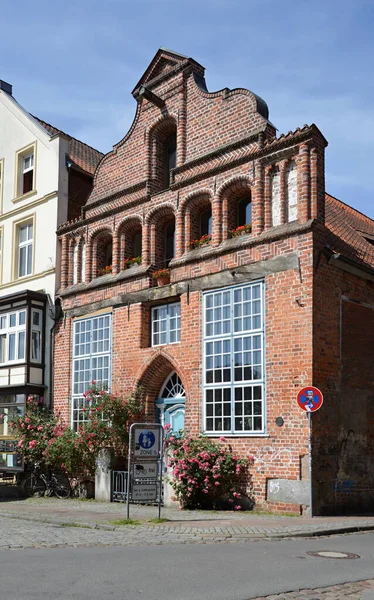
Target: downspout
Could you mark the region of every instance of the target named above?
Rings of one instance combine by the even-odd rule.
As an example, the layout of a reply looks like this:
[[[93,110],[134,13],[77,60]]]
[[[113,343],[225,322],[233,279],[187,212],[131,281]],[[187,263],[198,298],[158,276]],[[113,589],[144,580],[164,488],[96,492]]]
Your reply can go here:
[[[54,304],[50,309],[51,318],[53,319],[54,323],[50,330],[50,346],[49,369],[49,383],[50,387],[49,396],[49,409],[52,410],[53,409],[54,389],[54,372],[53,368],[54,360],[54,334],[57,323],[61,318],[63,313],[62,314],[61,302],[60,298],[56,298]]]

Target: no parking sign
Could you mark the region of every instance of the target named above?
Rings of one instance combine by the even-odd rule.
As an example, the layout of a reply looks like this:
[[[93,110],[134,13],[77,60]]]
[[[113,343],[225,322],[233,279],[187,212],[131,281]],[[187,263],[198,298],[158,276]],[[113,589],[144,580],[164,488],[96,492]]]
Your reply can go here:
[[[300,408],[308,413],[315,412],[322,406],[323,402],[323,395],[321,391],[317,388],[313,386],[309,386],[307,387],[303,387],[298,393],[297,398],[297,402]]]

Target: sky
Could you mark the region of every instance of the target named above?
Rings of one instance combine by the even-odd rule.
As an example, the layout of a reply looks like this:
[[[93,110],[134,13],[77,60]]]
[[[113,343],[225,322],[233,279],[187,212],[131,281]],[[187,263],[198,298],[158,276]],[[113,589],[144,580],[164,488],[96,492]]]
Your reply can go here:
[[[311,122],[317,125],[329,142],[326,152],[326,188],[328,192],[374,218],[373,174],[374,138],[374,86],[373,69],[374,47],[374,0],[76,0],[71,2],[56,0],[0,0],[1,29],[0,44],[0,78],[12,84],[14,97],[26,110],[105,153],[125,135],[133,120],[136,104],[130,93],[161,45],[191,57],[206,67],[206,80],[209,92],[224,88],[245,87],[264,98],[269,107],[271,121],[282,134]]]

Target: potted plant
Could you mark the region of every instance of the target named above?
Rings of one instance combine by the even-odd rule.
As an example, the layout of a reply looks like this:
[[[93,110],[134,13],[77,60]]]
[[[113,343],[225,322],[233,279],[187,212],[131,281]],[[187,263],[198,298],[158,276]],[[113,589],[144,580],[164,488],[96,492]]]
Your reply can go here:
[[[160,286],[166,285],[170,283],[170,273],[169,269],[162,269],[155,271],[152,276],[157,282],[157,285]]]
[[[141,255],[136,257],[130,258],[126,258],[124,261],[124,269],[127,269],[132,267],[133,266],[137,265],[141,265],[142,259]]]
[[[108,265],[98,270],[98,276],[102,276],[113,273],[112,272],[112,265]]]
[[[229,238],[238,237],[242,235],[249,234],[252,232],[252,225],[250,224],[244,224],[234,229],[229,231]]]
[[[210,243],[212,238],[211,234],[204,234],[198,239],[192,240],[190,243],[190,249],[195,249]]]

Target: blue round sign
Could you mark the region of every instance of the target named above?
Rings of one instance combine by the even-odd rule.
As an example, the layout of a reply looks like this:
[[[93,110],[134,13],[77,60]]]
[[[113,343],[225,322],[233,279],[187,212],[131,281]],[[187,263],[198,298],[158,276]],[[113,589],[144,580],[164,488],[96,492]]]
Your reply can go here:
[[[146,449],[150,449],[154,446],[155,442],[155,437],[154,433],[150,430],[146,431],[143,431],[139,436],[139,444],[141,448]]]

